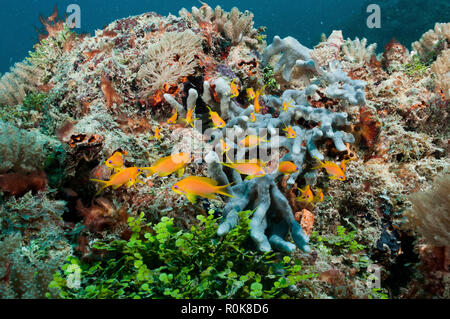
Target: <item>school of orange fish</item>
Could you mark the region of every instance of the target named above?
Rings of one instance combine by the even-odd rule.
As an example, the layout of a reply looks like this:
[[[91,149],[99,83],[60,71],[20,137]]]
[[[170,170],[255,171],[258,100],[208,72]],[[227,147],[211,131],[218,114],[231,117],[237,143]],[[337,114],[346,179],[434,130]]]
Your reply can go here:
[[[192,162],[192,156],[187,153],[180,153],[161,158],[149,167],[125,167],[123,157],[127,153],[123,151],[117,151],[103,163],[115,172],[107,181],[95,179],[90,180],[100,184],[101,186],[96,195],[100,194],[105,188],[110,187],[116,189],[124,185],[128,188],[138,183],[146,184],[139,178],[141,174],[145,174],[149,177],[155,174],[162,177],[177,173],[179,178],[183,176],[187,165]],[[173,185],[172,189],[175,193],[186,196],[191,203],[195,204],[198,197],[215,198],[215,194],[234,197],[225,190],[231,185],[218,186],[216,181],[206,177],[188,176]],[[221,164],[235,170],[239,173],[247,176],[246,180],[265,176],[264,166],[267,164],[257,159],[237,162],[231,162],[227,154],[230,148],[222,137],[221,142],[222,151],[230,162]],[[316,157],[319,164],[311,169],[325,169],[331,179],[336,179],[342,181],[346,180],[345,174],[347,159],[338,164],[328,161],[323,162]],[[298,188],[300,194],[296,199],[301,202],[312,204],[324,201],[324,194],[320,188],[315,189],[314,194],[309,184],[302,189]],[[263,136],[249,135],[238,142],[238,146],[251,148],[259,146],[263,142],[270,142]],[[253,101],[255,113],[260,113],[259,99],[266,86],[256,92],[252,87],[246,90],[249,101]],[[289,175],[299,170],[296,164],[289,161],[284,161],[278,164],[278,171],[285,175]],[[213,129],[224,128],[227,123],[207,105]],[[195,106],[194,109],[187,109],[186,118],[180,120],[194,128],[194,116]],[[297,134],[290,125],[285,127],[286,138],[296,138]],[[233,79],[230,86],[233,98],[239,96],[239,90]],[[178,120],[178,113],[176,112],[167,120],[166,125],[175,125]],[[158,140],[162,139],[160,127],[155,127],[153,137]],[[283,102],[283,111],[287,112],[287,107],[292,107],[291,102]],[[256,118],[254,112],[250,114],[250,121],[254,122]]]

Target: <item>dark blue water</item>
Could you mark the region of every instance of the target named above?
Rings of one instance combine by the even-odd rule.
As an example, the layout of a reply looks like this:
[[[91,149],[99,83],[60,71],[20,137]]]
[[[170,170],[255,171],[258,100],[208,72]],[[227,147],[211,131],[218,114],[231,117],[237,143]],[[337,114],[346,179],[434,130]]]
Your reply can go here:
[[[378,42],[378,51],[382,50],[385,44],[394,37],[408,47],[426,31],[434,26],[434,22],[450,22],[450,0],[276,0],[211,0],[207,3],[213,7],[219,4],[228,12],[235,5],[242,11],[247,9],[255,13],[255,26],[267,26],[268,43],[277,34],[283,37],[289,35],[298,39],[302,44],[311,47],[319,42],[321,33],[330,34],[333,29],[342,29],[345,38],[366,37],[370,43]],[[81,28],[77,32],[87,32],[93,34],[94,29],[99,29],[116,19],[151,11],[166,15],[170,12],[177,15],[182,7],[202,6],[197,0],[84,0],[80,1],[70,0],[25,0],[20,2],[13,1],[9,2],[3,1],[0,16],[0,28],[3,32],[0,44],[0,72],[6,72],[13,63],[23,60],[37,41],[37,33],[34,27],[40,27],[39,14],[48,16],[53,12],[54,4],[58,5],[61,18],[69,4],[74,3],[81,6]],[[366,25],[367,14],[366,9],[371,2],[381,6],[381,29],[369,29]]]

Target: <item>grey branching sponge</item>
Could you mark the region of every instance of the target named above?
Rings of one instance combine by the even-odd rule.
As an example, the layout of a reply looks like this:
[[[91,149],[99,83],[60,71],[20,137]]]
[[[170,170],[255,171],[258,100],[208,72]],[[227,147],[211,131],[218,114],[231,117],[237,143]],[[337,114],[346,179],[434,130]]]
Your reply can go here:
[[[272,107],[281,107],[283,102],[290,103],[292,107],[282,111],[278,119],[269,114],[254,113],[254,106],[250,106],[245,109],[231,99],[230,82],[224,78],[218,78],[212,83],[204,82],[202,100],[228,121],[225,127],[211,132],[210,142],[215,148],[224,137],[235,162],[251,158],[250,154],[268,154],[269,150],[284,148],[290,151],[279,161],[293,161],[299,169],[288,178],[287,185],[291,188],[299,176],[309,153],[310,158],[316,157],[323,161],[324,157],[318,150],[318,143],[327,138],[332,140],[337,150],[346,151],[346,143],[354,143],[354,136],[338,128],[349,125],[346,112],[336,113],[324,108],[315,108],[309,105],[308,98],[316,93],[319,88],[315,83],[300,91],[287,89],[280,97],[262,96],[265,105]],[[230,199],[224,209],[224,220],[218,230],[218,235],[223,235],[238,224],[238,212],[245,210],[255,210],[251,224],[251,237],[260,251],[269,251],[273,248],[291,253],[297,247],[285,239],[290,232],[296,246],[305,251],[309,251],[308,238],[295,220],[294,215],[288,201],[278,188],[277,182],[282,173],[276,171],[272,174],[249,180],[242,180],[241,175],[235,171],[223,167],[216,152],[210,151],[205,159],[208,164],[208,175],[223,185],[235,183],[226,190],[235,196]],[[273,55],[283,52],[278,68],[284,67],[284,76],[288,79],[295,64],[313,69],[327,85],[325,92],[329,97],[345,100],[352,105],[361,105],[365,103],[365,82],[353,80],[341,70],[339,64],[333,61],[329,65],[327,69],[318,68],[309,57],[310,50],[299,44],[295,39],[275,37],[274,44],[265,51],[264,59],[267,64]],[[239,146],[235,139],[242,138],[252,130],[256,134],[266,130],[270,140],[252,148]],[[192,108],[198,96],[197,90],[190,89],[186,107]],[[307,129],[295,124],[300,118],[310,122],[321,123],[312,129]],[[279,131],[290,124],[295,134],[295,139],[279,135]],[[186,113],[184,107],[167,95],[166,100],[182,114]],[[317,172],[308,172],[304,177],[312,186],[315,182]],[[210,88],[213,84],[220,102],[216,102],[211,96]],[[252,113],[255,117],[255,121],[249,120]]]
[[[272,57],[281,53],[282,55],[275,66],[274,72],[278,72],[284,67],[282,75],[285,81],[290,82],[292,71],[295,66],[302,68],[313,70],[315,69],[315,63],[310,56],[312,50],[302,45],[293,37],[287,37],[282,40],[279,36],[275,36],[272,44],[267,47],[264,51],[263,56],[262,66],[266,66]]]
[[[27,131],[8,124],[0,120],[0,173],[5,173],[11,170],[18,173],[26,173],[42,169],[48,154],[47,154],[46,150],[61,144],[59,141],[50,138],[38,132],[29,132]]]
[[[304,91],[286,90],[280,98],[272,96],[263,96],[264,103],[270,106],[281,106],[284,101],[288,102],[292,100],[292,108],[288,108],[286,112],[282,112],[278,118],[274,118],[271,114],[254,114],[256,118],[255,122],[250,121],[250,114],[254,112],[254,105],[244,109],[230,98],[231,94],[228,81],[222,78],[214,81],[220,103],[214,102],[209,93],[210,84],[205,81],[202,99],[224,117],[229,119],[226,126],[221,130],[215,130],[211,132],[211,145],[217,145],[221,138],[225,137],[236,162],[247,157],[257,149],[238,146],[234,138],[249,130],[267,130],[271,140],[258,145],[260,153],[270,149],[284,147],[290,152],[280,159],[292,161],[301,169],[289,177],[288,185],[292,186],[297,178],[302,172],[302,168],[308,153],[312,157],[325,158],[317,149],[317,143],[326,138],[332,139],[337,149],[343,152],[346,148],[345,143],[354,143],[354,136],[337,128],[348,124],[346,113],[335,113],[329,110],[314,108],[308,105],[307,96],[314,94],[318,87],[313,84]],[[288,201],[278,188],[277,181],[280,176],[278,171],[268,175],[250,180],[242,180],[241,176],[233,170],[223,167],[216,152],[210,152],[205,159],[208,164],[208,175],[216,180],[222,185],[234,182],[227,190],[235,196],[228,201],[224,211],[224,220],[218,231],[218,235],[223,235],[238,224],[238,212],[249,209],[255,211],[252,217],[251,227],[251,237],[260,251],[269,251],[273,248],[281,251],[292,252],[297,247],[309,252],[308,238],[296,220]],[[322,124],[317,127],[308,129],[295,125],[295,121],[300,118]],[[277,134],[286,125],[291,125],[296,134],[296,138],[287,138]],[[195,90],[191,88],[188,99],[188,108],[192,106],[198,94]],[[182,111],[183,106],[175,101],[167,100],[178,110]],[[290,232],[296,245],[284,240]]]
[[[366,103],[365,96],[365,90],[366,82],[359,80],[353,80],[341,69],[338,61],[332,61],[329,66],[330,70],[328,72],[324,72],[323,75],[324,79],[328,82],[329,86],[325,89],[325,94],[327,97],[347,100],[351,105],[363,105]]]
[[[416,231],[424,239],[427,244],[438,246],[450,246],[450,174],[448,173],[436,179],[433,186],[429,191],[414,193],[409,197],[413,205],[411,210],[405,213],[407,220],[407,227]]]
[[[27,62],[23,62],[19,63],[16,63],[9,73],[4,74],[0,80],[0,106],[10,105],[11,106],[16,105],[21,103],[28,92],[37,90],[42,71]]]

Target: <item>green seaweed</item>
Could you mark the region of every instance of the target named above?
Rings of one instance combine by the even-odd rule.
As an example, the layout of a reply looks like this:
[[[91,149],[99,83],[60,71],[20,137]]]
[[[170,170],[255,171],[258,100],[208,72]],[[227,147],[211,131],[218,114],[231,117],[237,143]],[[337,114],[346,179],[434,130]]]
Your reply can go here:
[[[274,66],[268,65],[263,70],[263,79],[265,84],[267,85],[267,89],[272,92],[276,92],[280,90],[280,86],[277,82],[275,78]]]
[[[61,271],[56,273],[50,287],[56,291],[60,298],[176,298],[289,298],[286,288],[317,275],[300,273],[301,267],[299,260],[292,264],[290,257],[277,255],[273,253],[261,253],[247,250],[243,247],[248,237],[250,225],[250,211],[240,212],[241,223],[223,238],[216,236],[218,221],[211,210],[208,216],[196,216],[200,223],[187,232],[177,229],[173,224],[173,219],[163,217],[157,225],[144,224],[143,212],[138,218],[128,218],[129,226],[133,230],[130,240],[116,240],[109,243],[96,243],[94,248],[109,254],[107,259],[94,263],[84,263],[74,257],[70,258]],[[75,274],[79,276],[79,287],[70,284]]]

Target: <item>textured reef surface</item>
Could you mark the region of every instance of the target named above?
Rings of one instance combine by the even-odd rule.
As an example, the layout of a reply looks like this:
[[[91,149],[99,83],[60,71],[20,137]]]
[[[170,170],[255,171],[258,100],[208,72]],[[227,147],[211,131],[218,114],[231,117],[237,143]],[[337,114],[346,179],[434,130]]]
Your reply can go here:
[[[324,35],[314,48],[308,48],[292,37],[266,39],[264,27],[255,28],[252,13],[234,8],[229,12],[204,5],[164,17],[152,12],[115,21],[91,36],[75,33],[55,15],[41,19],[47,31],[25,61],[18,63],[0,79],[0,298],[449,298],[450,232],[449,111],[450,89],[450,23],[439,23],[412,44],[412,51],[393,39],[377,57],[375,44],[368,45],[366,39],[345,39],[340,30]]]

